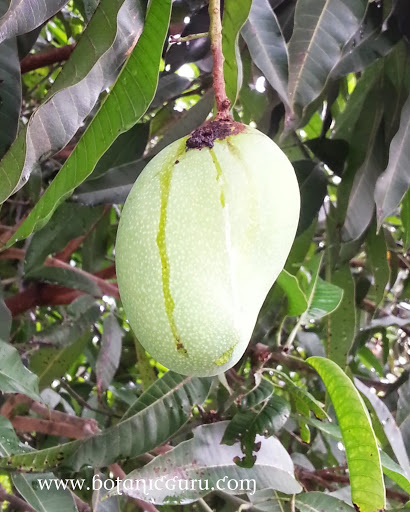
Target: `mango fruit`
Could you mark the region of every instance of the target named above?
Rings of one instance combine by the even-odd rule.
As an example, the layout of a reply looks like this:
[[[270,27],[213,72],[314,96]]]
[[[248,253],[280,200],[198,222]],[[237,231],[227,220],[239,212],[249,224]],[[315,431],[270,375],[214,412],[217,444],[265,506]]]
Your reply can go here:
[[[185,137],[169,145],[151,160],[135,182],[122,210],[115,249],[118,285],[126,315],[139,341],[152,356],[164,366],[182,374],[197,376],[212,376],[226,371],[241,358],[249,342],[261,307],[267,294],[283,267],[293,242],[299,218],[300,200],[298,185],[293,168],[286,156],[273,141],[256,129],[231,121],[212,121]]]

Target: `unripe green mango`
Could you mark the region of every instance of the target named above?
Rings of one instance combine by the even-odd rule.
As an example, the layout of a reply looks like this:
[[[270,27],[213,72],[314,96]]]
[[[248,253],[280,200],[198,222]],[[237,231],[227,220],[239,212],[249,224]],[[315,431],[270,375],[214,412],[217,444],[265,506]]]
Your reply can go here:
[[[169,145],[150,161],[136,181],[123,208],[119,225],[116,246],[116,264],[119,289],[126,315],[138,339],[150,354],[163,365],[179,373],[198,376],[209,376],[224,372],[238,361],[247,347],[260,309],[268,292],[284,265],[294,239],[299,217],[300,205],[299,189],[293,168],[286,156],[272,140],[257,130],[238,123],[232,123],[228,130],[214,130],[221,138],[212,141],[214,129],[196,132]]]

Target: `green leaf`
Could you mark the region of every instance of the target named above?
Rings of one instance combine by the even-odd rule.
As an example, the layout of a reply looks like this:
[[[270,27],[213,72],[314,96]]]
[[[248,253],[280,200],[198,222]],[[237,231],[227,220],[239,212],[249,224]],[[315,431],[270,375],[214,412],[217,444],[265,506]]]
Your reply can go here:
[[[22,393],[35,400],[41,401],[38,389],[38,377],[32,373],[22,364],[19,353],[17,351],[13,346],[0,340],[0,390],[4,393]]]
[[[0,114],[0,160],[15,138],[17,133],[22,98],[21,91],[20,65],[16,39],[14,38],[0,44],[0,67],[1,71],[0,92],[1,103]],[[9,4],[8,0],[0,0],[0,15],[5,13]]]
[[[44,329],[32,338],[34,342],[41,341],[59,348],[66,347],[75,342],[99,317],[101,313],[99,305],[92,296],[83,295],[79,297],[67,307],[66,316],[62,323],[57,323],[49,327]],[[43,349],[41,347],[36,353],[41,353]],[[33,361],[34,354],[31,359]]]
[[[350,148],[347,162],[342,182],[338,189],[338,200],[337,209],[340,222],[344,222],[342,235],[345,240],[358,239],[365,231],[370,223],[373,216],[375,205],[373,196],[375,183],[384,166],[383,160],[385,156],[383,152],[384,144],[382,138],[381,123],[384,106],[383,100],[380,74],[380,82],[375,84],[367,93],[360,107],[355,103],[357,108],[362,109],[359,119],[353,117],[349,120],[354,123],[351,128],[351,137],[349,141]],[[374,153],[379,160],[374,161]]]
[[[405,444],[401,432],[388,408],[380,398],[375,394],[364,384],[359,379],[355,379],[355,384],[357,388],[366,398],[374,410],[379,421],[383,428],[394,454],[402,469],[410,476],[410,462],[407,453]]]
[[[319,97],[327,81],[332,70],[341,58],[343,46],[359,28],[367,6],[367,1],[363,0],[299,0],[296,6],[294,28],[289,44],[289,96],[292,116],[298,121],[303,115],[303,110]]]
[[[156,374],[154,369],[150,363],[150,358],[143,347],[133,333],[134,342],[136,351],[139,375],[142,381],[142,385],[144,390],[145,390],[157,380]]]
[[[400,126],[398,131],[391,142],[388,166],[382,175],[378,179],[375,190],[375,199],[377,207],[378,229],[386,217],[394,213],[400,202],[410,186],[410,175],[409,171],[410,165],[410,95],[402,109]]]
[[[162,378],[158,380],[146,391],[141,395],[119,423],[97,435],[53,447],[0,459],[0,466],[4,466],[11,470],[19,468],[23,470],[44,470],[58,466],[70,467],[77,471],[84,466],[103,467],[128,457],[132,458],[145,453],[165,442],[189,420],[193,404],[202,404],[207,396],[213,379],[187,377],[168,371]],[[146,435],[135,435],[142,432]]]
[[[329,358],[343,368],[346,366],[348,352],[354,341],[356,330],[355,284],[348,263],[331,273],[331,282],[343,290],[343,296],[339,308],[328,317],[327,326],[327,332],[326,353]]]
[[[67,2],[67,0],[55,0],[46,2],[43,0],[27,0],[23,1],[17,0],[11,0],[10,5],[8,10],[0,20],[0,43],[7,39],[30,31],[37,27],[50,18],[62,8]]]
[[[313,412],[317,418],[324,419],[329,417],[323,408],[323,404],[314,398],[312,394],[302,387],[298,385],[285,373],[279,370],[274,370],[275,374],[279,375],[281,379],[285,381],[288,390],[290,394],[294,396],[298,401],[306,404],[307,408]]]
[[[144,113],[153,99],[157,85],[160,59],[163,45],[168,28],[171,4],[170,0],[153,0],[150,4],[143,33],[112,89],[76,147],[58,174],[22,225],[11,239],[9,245],[28,236],[34,231],[42,228],[49,220],[55,210],[74,190],[81,183],[90,175],[98,161],[119,134],[131,128]]]
[[[343,289],[318,277],[312,299],[309,305],[308,311],[305,314],[307,318],[317,320],[329,314],[330,314],[338,308],[342,300],[343,294]]]
[[[308,304],[305,295],[300,287],[299,281],[296,277],[285,270],[282,270],[277,279],[276,282],[280,287],[286,294],[288,299],[288,303],[287,316],[298,316],[305,312],[307,308]]]
[[[33,279],[51,283],[79,290],[96,297],[98,297],[102,295],[100,288],[88,275],[80,270],[76,272],[76,271],[69,268],[61,268],[50,266],[44,266],[46,267],[37,268],[26,275],[27,279]]]
[[[48,256],[64,249],[68,242],[77,237],[86,234],[94,223],[100,218],[103,212],[101,208],[91,208],[69,203],[62,205],[58,208],[47,226],[42,230],[34,235],[29,244],[26,254],[24,269],[26,274],[42,266],[47,256]]]
[[[138,0],[102,0],[97,10],[68,61],[63,68],[42,104],[31,117],[28,124],[21,130],[15,142],[0,164],[0,203],[26,183],[31,173],[39,168],[42,161],[65,146],[72,138],[83,124],[85,119],[95,106],[101,92],[114,82],[119,68],[126,58],[126,53],[132,46],[136,37],[140,34],[143,22],[142,10]]]
[[[281,429],[288,419],[290,414],[290,407],[288,402],[280,396],[272,395],[255,409],[241,410],[237,412],[227,426],[222,439],[221,443],[232,446],[234,443],[240,442],[242,452],[244,456],[235,458],[235,462],[239,467],[246,468],[252,468],[257,461],[259,444],[255,441],[258,435],[266,437],[272,436]]]
[[[12,319],[10,311],[7,307],[4,301],[2,288],[0,282],[0,339],[7,340],[9,339],[12,322]]]
[[[12,476],[13,483],[18,491],[29,504],[38,512],[50,512],[58,509],[70,512],[78,512],[72,496],[68,489],[58,489],[51,487],[51,489],[41,489],[37,481],[38,479],[45,480],[51,480],[56,477],[51,473],[41,473],[40,475],[30,474],[18,474],[14,473]],[[12,426],[7,418],[0,416],[0,451],[2,456],[9,456],[16,452],[21,451],[22,447]]]
[[[317,216],[327,192],[327,178],[320,165],[310,160],[300,160],[292,163],[297,177],[301,196],[301,207],[299,223],[297,230],[297,234],[303,233],[311,224]]]
[[[385,509],[385,492],[380,459],[376,438],[371,424],[369,415],[361,397],[351,381],[336,363],[324,358],[312,357],[306,360],[318,372],[326,387],[333,405],[341,431],[346,452],[351,487],[352,501],[356,508],[362,512],[373,512]]]
[[[270,5],[269,0],[253,0],[248,20],[242,30],[242,35],[246,42],[252,59],[256,65],[262,72],[270,84],[277,93],[286,106],[289,104],[287,91],[288,77],[288,54],[286,44],[279,24],[275,13]]]
[[[209,484],[209,489],[201,489],[200,486],[190,485],[188,489],[182,492],[177,485],[175,490],[170,490],[165,487],[150,493],[151,500],[157,504],[183,504],[190,503],[209,493],[221,478],[227,480],[234,477],[237,482],[243,479],[255,479],[256,489],[272,488],[290,494],[301,492],[301,487],[293,477],[294,467],[289,455],[279,441],[273,437],[266,439],[260,437],[256,438],[261,444],[255,465],[252,469],[239,467],[234,463],[235,458],[241,455],[241,451],[238,445],[233,446],[221,445],[222,436],[227,426],[227,421],[214,424],[198,426],[194,431],[194,438],[181,443],[171,451],[158,457],[142,468],[132,471],[125,479],[143,481],[156,480],[158,473],[166,480],[171,481],[176,478],[186,481],[191,481],[195,479],[207,480]],[[144,499],[143,487],[134,485],[131,490],[128,485],[120,484],[113,494],[119,491],[128,496]],[[231,490],[225,487],[223,491],[232,494],[241,494],[244,490]],[[219,481],[219,486],[224,485]]]
[[[403,238],[404,250],[407,251],[410,247],[410,191],[408,191],[403,199],[402,204],[401,213],[401,217],[403,228]]]
[[[332,510],[339,512],[353,512],[354,509],[342,501],[337,498],[321,492],[306,492],[308,493],[303,493],[296,497],[295,504],[297,508],[300,512],[328,512]],[[373,512],[377,512],[374,509]]]
[[[89,332],[85,332],[75,341],[71,344],[63,348],[59,349],[55,347],[43,347],[34,353],[30,360],[30,369],[38,375],[40,389],[42,389],[50,385],[56,379],[63,377],[72,365],[83,352],[87,344],[90,342],[91,336]]]
[[[384,168],[384,141],[383,132],[380,126],[383,112],[381,108],[374,108],[374,116],[369,135],[367,139],[361,139],[360,143],[365,150],[365,157],[360,167],[356,170],[349,198],[344,226],[343,227],[343,236],[344,240],[356,240],[364,233],[371,223],[375,208],[374,198],[374,194],[376,183]],[[379,100],[382,105],[381,97]],[[346,172],[352,172],[352,170]]]
[[[410,495],[410,483],[409,478],[401,467],[388,456],[385,452],[381,451],[380,455],[384,474],[399,485],[403,489]]]
[[[240,32],[248,16],[252,4],[252,0],[246,0],[239,3],[237,0],[225,0],[224,5],[222,25],[222,46],[225,59],[224,64],[224,75],[227,95],[231,102],[231,109],[236,102],[242,83],[242,66],[238,41]]]
[[[383,231],[376,233],[377,228],[375,222],[370,228],[366,239],[367,247],[367,255],[374,280],[374,286],[376,299],[375,302],[377,307],[382,302],[385,292],[386,287],[390,280],[390,268],[387,259],[387,247]]]
[[[306,292],[308,303],[308,307],[303,316],[302,323],[306,323],[313,319],[317,320],[331,313],[338,308],[342,298],[343,290],[339,287],[320,278],[319,274],[323,257],[323,253],[315,256],[310,260],[308,267],[310,274],[310,280]]]
[[[366,69],[357,83],[353,91],[349,96],[344,110],[335,118],[335,125],[332,131],[332,139],[342,139],[349,143],[357,141],[358,136],[355,132],[356,123],[364,116],[364,112],[372,114],[368,117],[372,118],[374,108],[368,101],[366,106],[365,103],[368,98],[369,94],[373,87],[379,83],[383,69],[382,63],[376,62],[375,64]],[[368,121],[363,119],[363,123]]]
[[[100,392],[108,388],[118,368],[120,360],[122,345],[122,339],[123,333],[114,315],[110,314],[103,320],[103,334],[101,340],[101,345],[96,364],[97,388]]]
[[[383,26],[382,17],[383,13],[376,2],[369,2],[366,15],[360,27],[349,41],[344,45],[342,58],[331,72],[331,78],[336,79],[344,76],[350,73],[356,73],[361,72],[373,63],[378,58],[386,56],[393,48],[399,37],[398,31],[389,28],[385,29]]]

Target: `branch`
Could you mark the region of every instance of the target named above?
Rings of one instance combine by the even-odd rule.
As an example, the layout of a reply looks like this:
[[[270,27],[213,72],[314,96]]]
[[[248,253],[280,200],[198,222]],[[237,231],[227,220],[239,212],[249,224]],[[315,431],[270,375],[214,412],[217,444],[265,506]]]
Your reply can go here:
[[[29,433],[34,432],[61,437],[66,437],[72,439],[82,439],[93,434],[89,424],[84,422],[80,427],[75,421],[70,423],[67,418],[66,422],[61,422],[53,420],[50,421],[33,417],[23,416],[16,416],[10,420],[14,428],[19,431]]]
[[[309,483],[313,482],[332,491],[334,490],[334,483],[339,483],[345,485],[350,485],[350,478],[345,474],[341,474],[334,471],[337,468],[328,468],[320,470],[310,471],[299,466],[295,466],[295,473],[300,482],[306,487],[309,487]],[[386,489],[386,496],[389,498],[402,503],[407,503],[408,499],[408,495],[407,494],[389,489]],[[346,469],[342,469],[343,473]]]
[[[13,510],[23,511],[28,512],[36,512],[34,508],[33,508],[25,501],[17,496],[8,494],[5,490],[1,484],[0,486],[0,502],[4,502],[7,501],[10,505]]]
[[[36,69],[48,66],[57,63],[65,61],[69,58],[75,46],[74,44],[70,45],[67,45],[59,48],[55,48],[42,52],[34,54],[30,54],[23,59],[20,64],[22,74],[32,71]]]

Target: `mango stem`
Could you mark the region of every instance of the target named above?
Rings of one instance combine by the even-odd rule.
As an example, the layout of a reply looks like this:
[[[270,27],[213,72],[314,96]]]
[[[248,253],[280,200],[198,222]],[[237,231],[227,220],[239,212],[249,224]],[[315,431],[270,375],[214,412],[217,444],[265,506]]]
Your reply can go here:
[[[213,85],[217,109],[216,120],[223,120],[232,119],[229,111],[230,107],[230,101],[227,96],[225,86],[224,73],[223,69],[224,59],[222,48],[222,30],[221,15],[220,0],[209,0],[209,6],[210,26],[209,33],[211,41],[211,48],[213,59]]]

